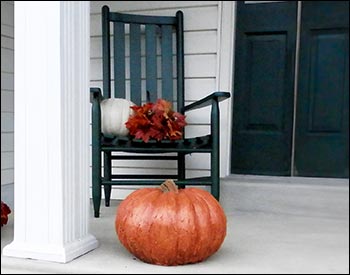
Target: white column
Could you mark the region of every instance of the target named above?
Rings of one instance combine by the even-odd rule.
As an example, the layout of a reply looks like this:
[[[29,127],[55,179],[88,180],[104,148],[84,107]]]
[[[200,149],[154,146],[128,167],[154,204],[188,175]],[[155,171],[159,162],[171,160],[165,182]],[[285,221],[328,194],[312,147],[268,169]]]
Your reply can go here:
[[[90,46],[89,41],[89,1],[15,1],[15,195],[14,218],[14,241],[3,249],[3,255],[60,262],[67,262],[97,247],[98,242],[89,232],[88,224],[90,215],[89,192],[90,175],[89,164],[89,50]]]
[[[222,91],[227,91],[231,92],[231,98],[220,103],[220,154],[221,158],[220,175],[222,177],[230,175],[231,171],[230,162],[231,154],[232,124],[233,87],[234,49],[235,19],[236,13],[236,1],[219,1],[218,16],[218,21],[217,60],[217,74],[216,89]]]

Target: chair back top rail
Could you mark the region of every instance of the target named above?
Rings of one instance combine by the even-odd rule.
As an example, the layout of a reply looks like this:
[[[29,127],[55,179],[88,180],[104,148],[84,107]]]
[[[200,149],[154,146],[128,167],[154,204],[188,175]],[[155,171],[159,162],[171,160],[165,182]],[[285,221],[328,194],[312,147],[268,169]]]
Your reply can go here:
[[[113,22],[131,23],[148,25],[146,24],[167,25],[175,25],[177,24],[177,20],[176,16],[155,16],[141,15],[127,14],[115,12],[110,12],[109,15],[109,20]]]

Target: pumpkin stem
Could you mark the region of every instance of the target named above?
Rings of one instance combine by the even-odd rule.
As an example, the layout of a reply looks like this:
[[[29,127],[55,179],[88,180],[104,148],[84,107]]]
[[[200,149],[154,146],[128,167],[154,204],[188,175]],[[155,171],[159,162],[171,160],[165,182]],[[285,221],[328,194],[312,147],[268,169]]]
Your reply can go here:
[[[164,193],[167,192],[173,192],[178,193],[178,187],[172,179],[168,179],[166,180],[162,183],[160,187],[161,189]]]

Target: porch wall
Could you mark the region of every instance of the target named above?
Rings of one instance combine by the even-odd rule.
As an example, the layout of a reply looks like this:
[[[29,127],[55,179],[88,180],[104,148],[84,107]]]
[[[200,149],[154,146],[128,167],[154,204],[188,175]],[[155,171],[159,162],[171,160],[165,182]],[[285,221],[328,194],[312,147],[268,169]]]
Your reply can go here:
[[[102,77],[101,6],[108,5],[111,11],[125,12],[133,14],[155,15],[174,16],[177,10],[182,10],[184,14],[185,64],[185,95],[186,103],[192,102],[209,94],[218,88],[218,53],[219,49],[218,40],[218,33],[220,21],[220,12],[219,1],[91,1],[91,69],[91,87],[102,87]],[[147,174],[162,173],[167,174],[176,173],[176,162],[172,161],[146,162],[141,161],[121,161],[113,164],[113,170],[117,173],[143,173]],[[206,108],[201,110],[188,113],[187,120],[189,124],[186,129],[186,136],[204,135],[209,133],[210,109]],[[209,175],[209,154],[194,154],[188,156],[186,165],[188,169],[187,176],[192,177],[205,176]]]
[[[1,1],[1,199],[10,205],[11,209],[13,206],[14,161],[14,5],[13,1]]]

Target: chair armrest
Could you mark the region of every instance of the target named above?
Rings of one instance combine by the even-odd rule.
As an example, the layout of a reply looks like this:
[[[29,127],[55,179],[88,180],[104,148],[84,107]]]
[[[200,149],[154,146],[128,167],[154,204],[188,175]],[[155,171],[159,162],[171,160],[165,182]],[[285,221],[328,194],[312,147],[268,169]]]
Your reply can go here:
[[[219,102],[226,99],[230,97],[230,93],[229,92],[217,91],[218,92],[213,92],[213,93],[197,101],[183,107],[182,110],[183,113],[187,111],[205,107],[211,105],[213,100]]]
[[[101,101],[103,98],[102,93],[100,88],[99,88],[94,87],[90,88],[90,103],[92,103],[95,101],[93,100]]]

